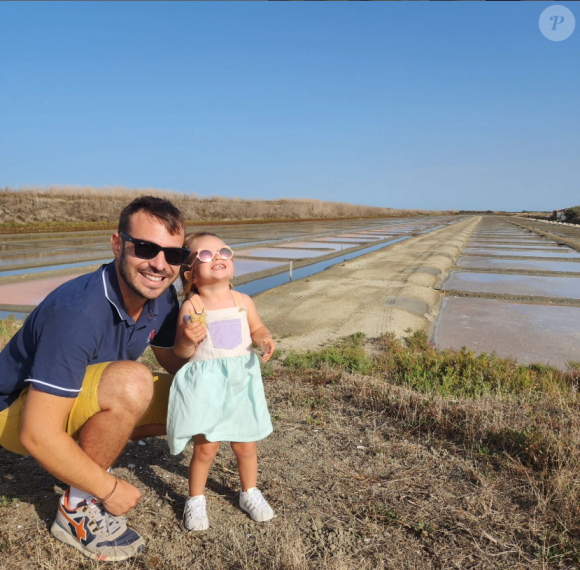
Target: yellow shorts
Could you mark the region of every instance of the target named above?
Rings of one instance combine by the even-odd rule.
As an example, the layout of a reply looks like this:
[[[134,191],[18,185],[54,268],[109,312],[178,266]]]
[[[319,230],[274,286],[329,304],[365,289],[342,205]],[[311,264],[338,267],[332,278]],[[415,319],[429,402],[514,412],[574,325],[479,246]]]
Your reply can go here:
[[[88,366],[81,390],[74,403],[65,425],[65,431],[75,439],[77,439],[81,429],[88,419],[100,411],[97,396],[98,385],[102,374],[109,362]],[[0,445],[7,450],[22,455],[29,455],[19,440],[24,407],[29,388],[27,386],[9,408],[0,412]],[[174,375],[160,373],[153,376],[154,382],[154,394],[151,404],[137,425],[160,424],[166,423],[169,392]]]

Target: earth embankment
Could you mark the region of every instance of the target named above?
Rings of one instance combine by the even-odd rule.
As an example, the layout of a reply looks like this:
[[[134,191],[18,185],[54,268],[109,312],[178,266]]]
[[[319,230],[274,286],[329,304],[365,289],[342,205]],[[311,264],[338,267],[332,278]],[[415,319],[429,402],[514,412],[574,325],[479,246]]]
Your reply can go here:
[[[389,332],[405,337],[411,330],[430,330],[438,314],[442,294],[434,289],[436,284],[445,277],[471,234],[481,220],[478,216],[410,239],[387,248],[332,267],[314,276],[284,285],[257,295],[255,300],[262,319],[279,340],[279,348],[283,350],[297,350],[314,349],[326,343],[360,331],[371,338]]]

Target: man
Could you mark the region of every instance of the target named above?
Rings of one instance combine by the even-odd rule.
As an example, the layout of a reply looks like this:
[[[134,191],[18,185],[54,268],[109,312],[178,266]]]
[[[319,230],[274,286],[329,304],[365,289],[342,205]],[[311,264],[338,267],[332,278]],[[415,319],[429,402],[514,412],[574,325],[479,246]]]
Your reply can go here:
[[[123,560],[139,553],[144,547],[144,540],[126,525],[121,515],[134,507],[142,497],[140,491],[127,481],[115,477],[108,471],[129,439],[164,434],[169,389],[172,377],[167,373],[154,377],[146,367],[136,362],[149,343],[160,364],[170,373],[175,373],[185,361],[177,358],[172,349],[179,306],[173,284],[189,251],[183,248],[185,225],[182,214],[169,201],[153,197],[139,197],[121,212],[118,231],[111,238],[115,260],[94,272],[69,281],[51,293],[34,311],[0,354],[0,444],[7,450],[32,456],[50,473],[70,486],[61,499],[51,532],[57,538],[96,560]]]

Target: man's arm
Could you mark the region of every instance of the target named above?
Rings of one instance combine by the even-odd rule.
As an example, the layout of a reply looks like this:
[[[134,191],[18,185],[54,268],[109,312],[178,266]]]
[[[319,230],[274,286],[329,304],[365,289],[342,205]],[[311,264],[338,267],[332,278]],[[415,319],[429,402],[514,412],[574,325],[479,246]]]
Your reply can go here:
[[[20,441],[32,456],[50,473],[63,482],[99,497],[105,497],[111,492],[115,484],[115,478],[91,459],[64,430],[65,423],[76,399],[56,396],[35,389],[31,386],[28,393],[24,411],[23,423],[20,436]],[[123,514],[135,506],[140,498],[140,493],[132,484],[119,479],[114,493],[105,504],[107,510],[113,514]]]

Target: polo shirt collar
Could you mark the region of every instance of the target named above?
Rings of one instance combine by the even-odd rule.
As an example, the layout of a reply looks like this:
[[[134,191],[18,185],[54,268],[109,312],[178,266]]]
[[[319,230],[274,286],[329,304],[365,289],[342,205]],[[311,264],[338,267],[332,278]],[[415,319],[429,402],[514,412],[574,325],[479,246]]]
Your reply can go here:
[[[131,325],[135,324],[133,318],[129,316],[126,310],[120,288],[114,261],[103,267],[102,276],[105,295],[107,299],[115,308],[122,320],[126,321]],[[142,314],[146,314],[158,316],[158,306],[157,299],[149,299],[145,305]]]

